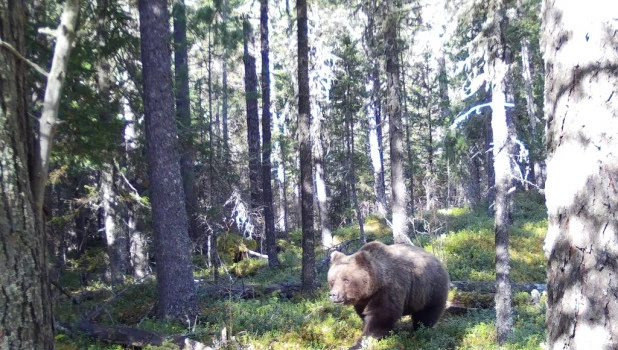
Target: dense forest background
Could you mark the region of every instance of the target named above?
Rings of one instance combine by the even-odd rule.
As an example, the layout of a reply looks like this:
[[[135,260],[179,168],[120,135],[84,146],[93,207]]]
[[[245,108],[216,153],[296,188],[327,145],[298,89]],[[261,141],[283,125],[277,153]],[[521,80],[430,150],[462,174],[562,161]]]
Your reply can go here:
[[[55,346],[66,349],[128,347],[199,348],[198,341],[216,348],[341,348],[358,336],[361,326],[353,310],[330,305],[324,295],[329,252],[336,250],[351,253],[370,240],[420,245],[439,257],[456,283],[450,297],[451,307],[437,327],[413,332],[402,324],[390,338],[369,345],[376,349],[399,348],[539,348],[546,341],[546,274],[547,260],[542,244],[549,225],[562,225],[545,205],[548,154],[559,148],[553,109],[544,113],[550,95],[542,52],[541,0],[334,1],[242,0],[151,1],[99,0],[40,1],[2,0],[1,41],[6,68],[3,72],[4,117],[11,121],[11,95],[18,101],[17,114],[24,116],[11,139],[26,145],[14,158],[29,159],[28,164],[2,170],[8,180],[32,182],[34,222],[29,227],[41,245],[31,249],[42,287],[41,316],[23,322],[55,323]],[[14,267],[10,234],[3,234],[4,267]],[[603,230],[617,226],[611,210],[599,217],[613,217]],[[55,108],[48,99],[57,77]],[[616,201],[609,178],[608,204]],[[611,261],[613,250],[595,261]],[[549,343],[565,333],[549,332]],[[62,38],[66,38],[68,50],[60,54]],[[604,67],[615,80],[616,66]],[[549,307],[558,300],[549,290]],[[9,303],[13,294],[6,292],[3,299]],[[6,85],[16,73],[16,85]],[[7,283],[20,273],[0,280]]]

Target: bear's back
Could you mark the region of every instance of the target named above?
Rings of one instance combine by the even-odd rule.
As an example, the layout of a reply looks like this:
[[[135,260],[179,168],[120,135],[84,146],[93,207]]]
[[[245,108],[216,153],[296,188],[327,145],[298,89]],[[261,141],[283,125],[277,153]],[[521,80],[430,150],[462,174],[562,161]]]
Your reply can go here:
[[[392,288],[396,289],[398,294],[406,298],[403,314],[408,314],[424,308],[427,304],[444,303],[448,294],[449,278],[440,261],[433,255],[421,248],[404,244],[386,245],[380,242],[376,241],[365,245],[360,249],[367,252],[378,261],[376,274],[381,280],[379,284],[388,285]]]

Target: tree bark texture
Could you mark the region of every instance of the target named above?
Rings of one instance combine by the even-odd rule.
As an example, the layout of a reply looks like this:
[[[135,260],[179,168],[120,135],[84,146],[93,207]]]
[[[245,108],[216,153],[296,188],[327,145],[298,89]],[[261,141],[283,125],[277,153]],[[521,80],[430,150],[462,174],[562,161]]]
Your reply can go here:
[[[274,209],[273,203],[272,180],[271,174],[272,170],[271,160],[272,144],[271,120],[270,81],[269,44],[268,11],[268,0],[260,0],[260,18],[261,40],[261,53],[262,71],[261,75],[262,91],[262,180],[265,229],[266,250],[270,267],[274,267],[280,264],[278,259],[275,232]]]
[[[513,324],[512,307],[512,295],[510,281],[510,259],[508,247],[509,241],[509,231],[513,209],[512,204],[512,196],[513,180],[511,162],[511,156],[514,145],[514,138],[511,118],[506,112],[506,81],[508,70],[506,47],[503,35],[503,29],[506,24],[501,0],[495,0],[490,6],[492,21],[492,30],[488,37],[488,73],[491,81],[492,97],[491,107],[492,111],[491,126],[493,137],[493,164],[495,180],[495,238],[496,260],[496,316],[497,340],[499,344],[504,344],[512,329]]]
[[[180,166],[183,188],[186,195],[186,208],[189,225],[189,235],[194,242],[205,237],[200,237],[200,233],[198,217],[198,199],[194,184],[195,180],[194,165],[194,151],[190,107],[189,75],[187,45],[186,11],[186,7],[183,0],[178,0],[174,3],[173,10],[173,16],[174,60],[176,112],[179,127],[180,153]]]
[[[297,14],[298,56],[298,69],[299,97],[298,106],[299,114],[298,127],[300,170],[301,204],[302,250],[302,274],[301,279],[303,293],[309,293],[315,290],[316,273],[315,264],[315,241],[313,203],[313,164],[310,128],[311,124],[308,64],[309,60],[308,55],[308,25],[307,4],[306,0],[297,0],[296,6]]]
[[[618,163],[618,40],[617,3],[602,1],[574,2],[556,2],[547,0],[543,2],[541,41],[544,54],[546,76],[544,97],[547,122],[547,163],[546,202],[548,210],[548,230],[543,248],[548,261],[548,274],[547,349],[615,349],[618,341]]]
[[[47,270],[45,250],[45,237],[42,227],[42,218],[36,216],[36,209],[30,182],[28,161],[30,130],[28,126],[26,76],[26,64],[8,50],[0,49],[0,316],[0,349],[54,349],[51,302],[47,278]],[[21,54],[25,54],[25,38],[26,8],[23,0],[1,0],[0,5],[0,38],[7,42]]]
[[[400,103],[401,99],[400,69],[398,61],[399,54],[397,28],[398,30],[398,16],[397,7],[394,0],[389,0],[387,3],[385,23],[384,40],[385,47],[384,58],[386,62],[387,84],[387,95],[386,110],[389,120],[392,199],[392,225],[394,242],[412,244],[407,234],[406,193],[406,187],[404,175],[404,140],[401,107]]]
[[[261,158],[260,149],[260,136],[258,106],[258,83],[256,69],[256,60],[249,50],[249,46],[252,40],[251,28],[248,20],[243,23],[244,51],[243,57],[245,72],[245,96],[247,119],[247,136],[249,160],[249,175],[251,198],[251,209],[256,212],[260,207],[262,203],[260,189]]]
[[[185,205],[185,197],[181,179],[174,108],[173,83],[171,68],[169,13],[166,0],[139,0],[139,6],[144,95],[148,172],[150,183],[156,266],[158,286],[158,317],[163,318],[185,318],[195,315],[197,309],[190,254],[190,243]]]

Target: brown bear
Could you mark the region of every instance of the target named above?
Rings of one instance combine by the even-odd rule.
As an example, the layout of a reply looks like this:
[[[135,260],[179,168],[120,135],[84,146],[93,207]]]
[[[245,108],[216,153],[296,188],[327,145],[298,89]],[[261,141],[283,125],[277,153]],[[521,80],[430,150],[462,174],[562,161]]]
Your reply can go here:
[[[418,328],[420,324],[431,327],[437,322],[445,309],[449,287],[449,276],[439,260],[433,255],[421,248],[403,244],[388,245],[375,241],[364,245],[358,252],[348,256],[335,250],[330,257],[330,268],[328,272],[328,282],[330,286],[329,297],[333,303],[353,305],[357,313],[363,319],[363,332],[361,337],[351,349],[359,349],[364,337],[382,338],[392,330],[395,323],[404,315],[411,315],[414,329]]]

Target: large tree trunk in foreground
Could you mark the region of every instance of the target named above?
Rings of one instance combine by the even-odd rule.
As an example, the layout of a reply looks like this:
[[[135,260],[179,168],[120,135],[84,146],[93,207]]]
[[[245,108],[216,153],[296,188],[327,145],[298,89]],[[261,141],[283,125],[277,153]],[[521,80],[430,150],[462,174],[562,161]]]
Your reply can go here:
[[[298,130],[300,161],[301,213],[302,237],[302,289],[304,293],[309,293],[315,290],[316,271],[315,266],[315,234],[313,224],[314,219],[313,206],[313,165],[310,129],[311,123],[308,66],[308,27],[307,4],[306,0],[297,0],[298,58],[299,99],[298,106],[299,111]]]
[[[29,124],[30,117],[27,110],[26,64],[16,56],[25,54],[25,35],[26,9],[23,0],[1,0],[0,5],[0,37],[5,47],[0,49],[0,246],[0,284],[3,296],[0,301],[0,349],[54,349],[51,302],[48,283],[43,210],[44,190],[48,175],[49,161],[63,83],[72,45],[79,8],[79,0],[68,0],[65,5],[57,33],[51,69],[47,81],[42,115],[39,120],[37,141],[34,145],[30,142],[32,129]],[[5,46],[10,45],[14,53]],[[34,159],[28,160],[30,154]]]
[[[29,119],[27,113],[26,64],[10,51],[0,47],[0,290],[0,349],[53,349],[54,345],[52,325],[51,302],[47,280],[45,249],[45,238],[41,229],[41,217],[37,218],[29,177],[28,154],[28,143],[31,131],[27,124]],[[25,3],[21,0],[1,0],[0,5],[0,39],[4,40],[21,54],[25,54],[25,40],[24,35],[26,16]]]
[[[190,243],[184,193],[181,180],[174,108],[173,85],[171,66],[171,53],[169,43],[169,14],[166,0],[140,0],[139,5],[144,94],[148,170],[150,185],[157,279],[158,283],[158,317],[163,318],[189,318],[196,313],[197,309],[190,254]]]
[[[618,341],[618,142],[618,64],[616,2],[601,1],[575,2],[558,2],[545,0],[543,6],[542,44],[545,61],[545,114],[547,118],[547,144],[548,148],[546,196],[549,223],[544,248],[548,261],[547,349],[615,349]]]

